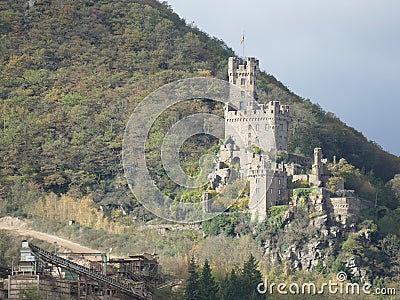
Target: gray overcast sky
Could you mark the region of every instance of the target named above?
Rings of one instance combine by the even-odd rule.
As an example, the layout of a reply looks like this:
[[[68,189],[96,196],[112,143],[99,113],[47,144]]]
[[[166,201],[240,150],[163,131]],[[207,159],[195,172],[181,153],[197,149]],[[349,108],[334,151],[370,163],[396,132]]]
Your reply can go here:
[[[238,55],[242,56],[241,37],[245,32],[245,56],[257,56],[260,60],[261,68],[276,77],[294,92],[299,95],[321,105],[324,110],[333,112],[348,125],[355,128],[390,152],[400,156],[399,122],[400,106],[400,1],[396,0],[249,0],[195,0],[167,0],[173,9],[189,23],[193,21],[196,26],[209,34],[225,41]]]

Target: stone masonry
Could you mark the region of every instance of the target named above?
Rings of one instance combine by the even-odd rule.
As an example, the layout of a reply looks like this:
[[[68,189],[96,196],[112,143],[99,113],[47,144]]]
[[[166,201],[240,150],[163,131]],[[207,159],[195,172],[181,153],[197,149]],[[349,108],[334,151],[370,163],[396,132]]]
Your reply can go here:
[[[366,207],[362,200],[356,197],[340,197],[330,194],[326,188],[330,175],[327,166],[327,159],[323,158],[322,148],[315,148],[312,163],[311,173],[303,174],[310,164],[310,159],[289,153],[288,158],[295,158],[291,164],[277,163],[275,157],[277,151],[288,151],[288,131],[290,119],[289,105],[283,105],[278,101],[271,101],[266,104],[258,103],[257,86],[257,76],[259,69],[259,60],[253,57],[243,60],[230,56],[228,63],[228,70],[229,82],[241,88],[243,101],[236,103],[237,107],[230,103],[226,104],[224,109],[225,127],[225,141],[220,149],[217,166],[214,172],[209,176],[212,189],[219,190],[232,178],[244,178],[249,182],[250,192],[249,207],[253,220],[264,221],[267,217],[268,207],[279,205],[297,205],[299,200],[297,196],[291,196],[293,191],[288,189],[288,180],[292,181],[293,186],[306,183],[312,188],[309,201],[314,207],[313,211],[319,215],[330,214],[332,219],[344,225],[355,224],[360,209]],[[301,174],[296,172],[302,170]]]

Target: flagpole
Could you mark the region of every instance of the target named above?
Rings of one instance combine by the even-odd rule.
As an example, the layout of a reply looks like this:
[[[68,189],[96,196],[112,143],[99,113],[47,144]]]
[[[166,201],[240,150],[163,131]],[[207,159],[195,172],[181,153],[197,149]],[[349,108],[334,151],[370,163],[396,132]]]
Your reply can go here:
[[[242,45],[242,54],[244,60],[245,58],[245,35],[244,31],[243,31],[241,43]]]
[[[243,53],[243,57],[245,60],[245,42],[243,38],[242,49]]]

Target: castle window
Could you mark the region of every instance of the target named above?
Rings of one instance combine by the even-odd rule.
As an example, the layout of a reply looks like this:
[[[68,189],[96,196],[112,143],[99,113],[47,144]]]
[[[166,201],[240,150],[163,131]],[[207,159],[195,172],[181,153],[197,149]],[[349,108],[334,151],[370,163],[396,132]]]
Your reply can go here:
[[[239,104],[239,109],[242,110],[244,109],[244,105],[243,101],[240,101]],[[242,93],[244,93],[243,90]]]
[[[248,138],[251,138],[251,133],[248,133]]]
[[[257,183],[255,184],[259,184],[259,180],[261,179],[257,178],[256,178],[255,182]]]
[[[259,124],[257,124],[256,127],[256,131],[259,131]]]
[[[248,130],[251,130],[252,128],[251,124],[248,125]]]
[[[243,78],[241,78],[241,85],[245,85],[245,79]]]
[[[265,130],[268,130],[269,129],[269,125],[265,125]]]
[[[260,189],[258,188],[256,188],[256,194],[259,194],[260,193]]]
[[[278,192],[279,195],[281,195],[281,189],[279,189]]]
[[[281,185],[281,179],[278,179],[278,184]]]
[[[245,96],[245,92],[243,91],[241,91],[241,97],[244,98]]]
[[[273,193],[273,189],[271,187],[270,191],[271,195]]]

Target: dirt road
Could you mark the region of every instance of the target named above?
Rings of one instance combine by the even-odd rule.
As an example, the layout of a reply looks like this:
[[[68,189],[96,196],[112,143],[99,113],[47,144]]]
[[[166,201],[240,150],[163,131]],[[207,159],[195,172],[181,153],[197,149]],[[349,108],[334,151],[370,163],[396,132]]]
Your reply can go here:
[[[29,229],[26,223],[18,218],[10,217],[4,217],[0,219],[0,231],[7,231],[19,235],[27,237],[31,237],[51,243],[57,243],[57,245],[70,250],[73,252],[82,253],[89,253],[99,252],[98,250],[92,249],[62,238],[56,236],[41,232]]]

